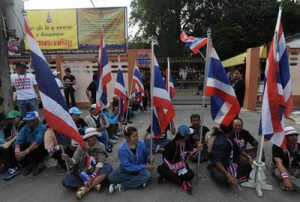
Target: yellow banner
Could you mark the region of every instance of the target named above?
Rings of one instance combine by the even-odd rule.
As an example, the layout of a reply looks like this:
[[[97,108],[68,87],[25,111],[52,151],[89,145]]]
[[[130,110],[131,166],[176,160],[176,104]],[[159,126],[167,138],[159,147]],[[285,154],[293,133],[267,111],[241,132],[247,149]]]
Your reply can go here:
[[[84,45],[89,44],[95,44],[99,45],[100,37],[100,33],[103,27],[105,35],[105,43],[110,45],[115,44],[125,44],[125,8],[113,8],[103,9],[105,8],[100,9],[94,8],[96,9],[78,9],[78,31],[79,43]]]
[[[77,28],[76,13],[76,9],[65,9],[67,10],[61,9],[63,10],[29,10],[27,13],[29,26],[37,42],[42,50],[50,50],[73,49],[78,49]],[[29,47],[26,39],[25,44],[27,51]]]

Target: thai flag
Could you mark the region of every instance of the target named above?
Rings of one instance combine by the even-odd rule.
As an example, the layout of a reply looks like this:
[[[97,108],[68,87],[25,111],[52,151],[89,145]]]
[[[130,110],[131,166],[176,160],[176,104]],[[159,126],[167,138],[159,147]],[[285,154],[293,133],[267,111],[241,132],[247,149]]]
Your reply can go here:
[[[199,38],[191,36],[187,36],[182,30],[182,32],[180,36],[181,41],[185,43],[192,51],[195,54],[197,54],[201,48],[207,44],[207,38]]]
[[[274,37],[272,41],[266,65],[265,73],[264,90],[262,106],[262,111],[260,129],[259,134],[263,134],[265,138],[269,140],[274,144],[283,148],[286,148],[284,130],[284,115],[289,116],[292,111],[293,106],[291,88],[290,70],[289,69],[288,58],[286,50],[285,40],[281,23],[280,21],[281,11],[279,11]]]
[[[141,107],[142,104],[142,96],[143,98],[145,91],[144,93],[144,88],[141,77],[139,69],[137,65],[135,64],[133,76],[134,88],[134,92],[136,93],[137,97],[137,101]]]
[[[26,35],[30,49],[31,63],[31,68],[34,69],[44,109],[43,109],[45,117],[49,126],[59,133],[69,137],[64,139],[64,142],[59,142],[59,144],[71,144],[71,139],[72,139],[84,147],[86,147],[84,142],[82,138],[78,132],[77,128],[73,120],[68,111],[67,106],[58,86],[53,76],[48,64],[33,35],[25,19],[25,29]]]
[[[175,90],[174,85],[171,74],[170,70],[170,66],[168,62],[168,66],[166,70],[166,87],[170,95],[171,99],[174,98],[175,94]]]
[[[158,136],[161,135],[168,125],[173,119],[175,115],[175,111],[171,101],[169,93],[167,92],[166,87],[157,62],[155,55],[153,55],[154,59],[154,74],[153,95],[153,104],[152,102],[153,108],[153,121],[152,119],[153,126],[153,130],[154,136]]]
[[[105,46],[103,32],[101,32],[100,35],[100,44],[99,48],[98,65],[98,69],[97,86],[96,99],[97,107],[100,108],[103,106],[108,106],[109,104],[107,90],[107,84],[111,81],[112,77],[111,76],[111,72],[106,52],[106,48]]]
[[[118,71],[116,81],[114,92],[114,94],[118,96],[119,98],[120,116],[121,118],[123,114],[125,114],[128,104],[128,100],[127,100],[125,84],[123,76],[122,68],[120,62],[120,58],[119,60]],[[119,55],[118,58],[120,57]]]
[[[214,48],[212,46],[211,53],[210,68],[208,74],[206,89],[206,94],[211,96],[211,111],[212,119],[217,123],[222,124],[227,126],[231,124],[232,120],[237,116],[240,111],[240,106],[237,99],[233,88],[228,78],[220,60]]]

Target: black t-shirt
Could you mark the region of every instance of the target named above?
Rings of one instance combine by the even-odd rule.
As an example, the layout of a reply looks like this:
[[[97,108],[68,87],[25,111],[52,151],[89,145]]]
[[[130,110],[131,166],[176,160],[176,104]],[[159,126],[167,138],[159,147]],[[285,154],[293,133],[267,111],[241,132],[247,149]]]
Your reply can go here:
[[[182,161],[180,154],[181,155],[180,145],[179,147],[178,141],[175,141],[173,140],[167,144],[163,153],[163,158],[167,159],[171,164],[174,164],[180,161]],[[185,143],[184,153],[185,160],[188,154],[188,150],[189,151],[193,148],[186,144]]]
[[[195,146],[197,142],[201,141],[199,140],[200,136],[200,133],[201,125],[199,130],[195,130],[192,125],[191,127],[190,125],[190,128],[194,129],[194,133],[189,135],[189,140],[192,145]],[[205,137],[206,133],[210,130],[205,126],[203,126],[202,131],[202,139],[201,143],[204,143],[205,141]]]
[[[255,139],[247,130],[243,129],[242,129],[240,133],[237,133],[233,131],[231,134],[232,139],[233,139],[242,150],[246,149],[247,145],[247,143],[254,143],[252,142],[256,140]]]
[[[27,122],[23,121],[20,126],[16,127],[15,127],[10,123],[8,123],[4,129],[4,131],[5,139],[9,137],[11,137],[14,132],[19,132],[23,127],[24,125],[25,127],[26,123]]]
[[[168,125],[164,132],[159,136],[155,136],[152,138],[157,139],[158,139],[162,140],[167,138],[167,131],[170,130],[170,124],[168,124]],[[150,124],[146,131],[150,134],[151,134],[151,126]]]
[[[297,146],[295,150],[296,151],[292,151],[288,149],[286,150],[284,150],[276,145],[273,145],[272,150],[273,161],[275,165],[274,158],[276,157],[282,159],[282,161],[283,165],[287,168],[294,167],[300,167],[299,162],[300,164],[300,144],[298,143],[297,142]]]
[[[83,136],[85,134],[85,130],[88,126],[86,122],[83,120],[85,119],[79,118],[75,123],[78,129],[78,132],[81,133],[79,134]]]
[[[234,83],[233,86],[237,99],[241,107],[243,107],[243,104],[245,92],[245,82],[242,78],[242,80],[240,80]]]
[[[66,82],[72,82],[77,79],[72,75],[68,76],[65,75],[63,78],[63,81]],[[66,84],[64,85],[68,88],[72,88],[72,85],[70,84]]]
[[[88,89],[91,93],[91,98],[93,99],[93,103],[96,103],[96,97],[97,85],[95,81],[92,81],[87,88],[87,91]]]

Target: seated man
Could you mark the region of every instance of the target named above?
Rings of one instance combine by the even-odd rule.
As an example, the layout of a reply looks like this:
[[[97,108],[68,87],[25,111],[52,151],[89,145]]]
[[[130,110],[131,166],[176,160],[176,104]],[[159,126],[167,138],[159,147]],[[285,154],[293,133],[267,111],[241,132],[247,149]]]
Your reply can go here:
[[[236,185],[243,179],[248,178],[249,174],[251,171],[251,163],[249,158],[249,162],[245,161],[239,160],[239,156],[241,155],[247,158],[248,155],[243,151],[241,151],[237,144],[230,138],[231,134],[233,130],[232,125],[228,126],[220,125],[220,130],[214,127],[214,131],[209,139],[209,140],[213,140],[212,147],[210,147],[211,143],[208,142],[209,159],[209,163],[208,168],[210,171],[211,176],[215,179],[218,183],[226,185]]]
[[[242,150],[245,151],[253,160],[256,156],[258,144],[257,140],[250,134],[247,130],[243,129],[243,123],[242,119],[238,118],[235,118],[233,122],[233,131],[231,134],[231,136],[233,139]],[[250,149],[246,149],[247,145],[247,143],[251,144],[254,148]]]
[[[167,127],[164,132],[160,135],[156,136],[154,136],[152,142],[152,152],[155,153],[161,152],[165,151],[165,147],[171,140],[167,138],[167,131],[170,130],[171,130],[172,135],[175,135],[176,133],[176,128],[174,122],[172,121]],[[148,148],[150,148],[151,139],[146,139],[146,138],[148,134],[151,134],[151,125],[149,125],[149,126],[143,135],[141,139],[144,141]]]
[[[85,131],[88,127],[87,123],[79,116],[83,113],[83,112],[76,107],[73,107],[69,109],[69,112],[76,125],[78,129],[79,134],[84,137]]]
[[[196,149],[199,142],[200,144],[200,138],[201,122],[200,115],[198,114],[192,114],[190,118],[191,124],[193,124],[189,127],[192,128],[194,132],[193,133],[189,135],[189,139],[186,142],[191,145],[189,146]],[[200,161],[202,162],[206,161],[208,157],[207,158],[208,153],[207,150],[207,146],[205,143],[205,136],[208,131],[209,133],[209,129],[205,126],[203,126],[202,129],[202,138],[201,142],[203,145],[203,149],[201,153],[201,157]],[[196,152],[194,156],[193,154],[191,157],[194,162],[197,162],[198,156],[198,152]]]
[[[119,111],[118,107],[115,107],[113,112],[111,113],[110,114],[107,108],[103,108],[101,112],[105,117],[107,121],[109,124],[109,126],[106,130],[109,136],[109,142],[113,144],[116,144],[120,136],[121,138],[121,131],[119,131]]]
[[[286,145],[287,149],[283,149],[273,144],[272,151],[273,161],[275,165],[273,172],[274,176],[282,183],[281,188],[288,191],[294,191],[299,192],[300,190],[300,144],[297,142],[299,133],[295,129],[294,127],[284,127],[284,131],[286,139]]]
[[[97,136],[98,140],[103,143],[105,147],[107,152],[110,153],[112,152],[112,148],[111,144],[108,143],[108,135],[106,130],[109,126],[110,125],[107,120],[103,114],[104,113],[99,114],[96,109],[96,104],[93,104],[89,109],[90,113],[84,120],[88,125],[89,127],[96,128],[98,133],[99,132],[101,133],[101,137]]]
[[[22,171],[17,167],[15,167],[16,165],[14,161],[14,158],[11,158],[11,154],[13,154],[14,150],[14,148],[13,144],[20,130],[26,125],[25,121],[24,120],[23,122],[19,111],[13,110],[8,113],[7,120],[8,118],[9,122],[5,127],[4,130],[4,134],[6,143],[3,146],[3,158],[4,164],[2,170],[2,172],[6,172],[5,178],[3,179],[8,180],[19,174]]]
[[[14,143],[15,147],[14,153],[11,154],[11,158],[14,163],[14,167],[16,167],[16,160],[20,161],[23,166],[27,166],[23,172],[24,176],[28,175],[33,171],[33,175],[37,175],[42,172],[46,168],[43,162],[44,158],[47,154],[47,152],[44,148],[44,136],[46,129],[45,125],[39,121],[39,115],[37,111],[32,111],[27,113],[23,120],[26,121],[26,126],[24,126],[17,136],[17,137]],[[15,158],[12,156],[15,155]]]

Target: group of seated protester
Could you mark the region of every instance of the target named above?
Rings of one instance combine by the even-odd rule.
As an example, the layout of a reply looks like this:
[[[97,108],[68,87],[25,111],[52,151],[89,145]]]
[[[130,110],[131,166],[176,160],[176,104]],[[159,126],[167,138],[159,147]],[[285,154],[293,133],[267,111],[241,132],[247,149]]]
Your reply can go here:
[[[3,160],[0,171],[5,174],[3,180],[9,180],[23,171],[23,175],[39,175],[45,168],[44,157],[48,156],[57,160],[57,172],[66,172],[67,168],[71,172],[63,178],[62,183],[65,188],[76,189],[76,198],[81,199],[85,194],[94,189],[99,192],[104,182],[109,181],[109,193],[119,192],[140,187],[146,187],[152,178],[154,167],[155,153],[161,153],[161,164],[156,168],[159,175],[158,180],[160,184],[170,181],[179,185],[186,193],[192,193],[192,181],[194,174],[188,163],[198,162],[198,156],[201,162],[208,161],[208,169],[211,176],[218,184],[237,186],[248,179],[251,171],[251,166],[256,154],[258,143],[248,130],[243,129],[243,119],[237,118],[228,126],[222,125],[215,127],[210,131],[207,127],[202,125],[200,116],[194,113],[190,118],[191,126],[181,125],[177,128],[172,120],[161,135],[153,137],[151,149],[151,140],[146,138],[151,131],[151,124],[139,140],[137,128],[128,126],[119,132],[118,107],[114,108],[112,114],[106,109],[98,109],[94,103],[89,109],[90,114],[83,119],[81,117],[82,111],[76,107],[70,108],[69,112],[75,123],[81,136],[85,142],[86,147],[75,145],[59,145],[66,137],[58,133],[47,124],[46,120],[40,123],[39,114],[35,111],[29,111],[23,118],[18,111],[13,110],[8,113],[6,126],[0,128],[0,141],[1,145],[0,154]],[[290,191],[300,191],[300,146],[297,142],[299,133],[291,126],[284,128],[286,139],[286,149],[273,145],[272,151],[273,159],[273,174],[281,183],[281,188]],[[124,135],[125,141],[121,143],[118,149],[119,167],[113,169],[106,161],[108,154],[112,152],[112,147]],[[173,137],[169,139],[167,133],[169,129]],[[252,145],[252,149],[247,148]]]

